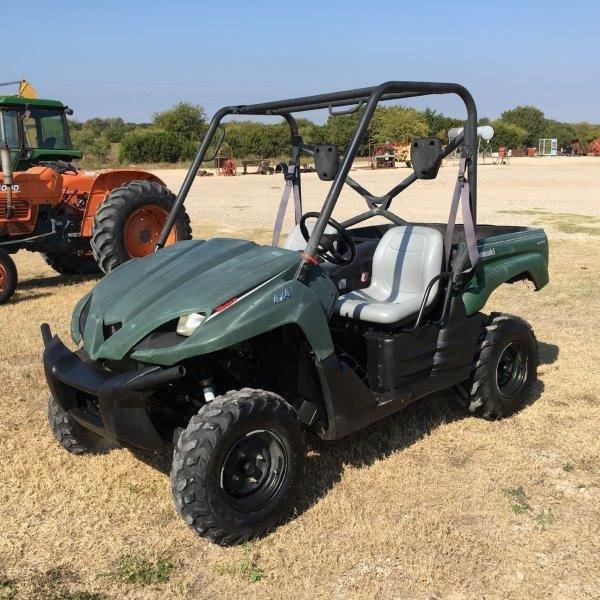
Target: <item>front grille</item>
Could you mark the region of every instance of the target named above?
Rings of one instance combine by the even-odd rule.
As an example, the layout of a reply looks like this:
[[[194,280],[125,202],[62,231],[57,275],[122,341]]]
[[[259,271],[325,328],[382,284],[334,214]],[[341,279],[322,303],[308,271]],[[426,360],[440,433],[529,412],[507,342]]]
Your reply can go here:
[[[13,199],[12,204],[12,211],[11,220],[15,220],[26,221],[30,219],[31,215],[31,210],[29,202],[27,200],[19,199]],[[0,198],[0,220],[6,220],[7,198]]]

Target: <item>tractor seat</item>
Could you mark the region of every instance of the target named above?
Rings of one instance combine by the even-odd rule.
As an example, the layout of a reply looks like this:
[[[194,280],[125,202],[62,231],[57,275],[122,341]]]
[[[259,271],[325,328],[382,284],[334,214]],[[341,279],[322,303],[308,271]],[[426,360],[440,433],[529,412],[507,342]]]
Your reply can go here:
[[[387,231],[378,244],[373,257],[372,281],[369,287],[344,294],[339,297],[334,310],[339,316],[373,323],[394,324],[416,313],[419,309],[429,282],[441,273],[443,253],[443,238],[440,232],[432,228],[408,225],[391,228]],[[436,281],[429,295],[426,306],[430,305],[435,299],[439,285]]]

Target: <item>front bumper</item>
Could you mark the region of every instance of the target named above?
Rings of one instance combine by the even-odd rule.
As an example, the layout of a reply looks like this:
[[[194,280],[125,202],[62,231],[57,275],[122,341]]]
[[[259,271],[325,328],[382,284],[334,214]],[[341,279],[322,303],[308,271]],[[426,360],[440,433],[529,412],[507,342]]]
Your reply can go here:
[[[115,373],[101,368],[89,360],[83,351],[71,352],[56,335],[52,336],[48,324],[41,326],[44,344],[43,363],[48,384],[53,396],[63,409],[81,426],[115,445],[132,446],[147,449],[158,449],[166,444],[151,421],[147,409],[148,399],[158,385],[183,377],[185,373],[184,367],[180,366],[164,369],[158,366],[149,366],[122,373]]]

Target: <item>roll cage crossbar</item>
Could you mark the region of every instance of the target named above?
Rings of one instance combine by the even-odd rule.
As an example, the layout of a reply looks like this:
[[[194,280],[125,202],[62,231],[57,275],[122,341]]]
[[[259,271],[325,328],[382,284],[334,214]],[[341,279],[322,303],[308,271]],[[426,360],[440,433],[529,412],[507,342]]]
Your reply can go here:
[[[379,102],[430,95],[457,94],[463,101],[468,112],[464,132],[446,146],[443,156],[447,156],[462,144],[462,155],[467,161],[467,174],[470,185],[470,209],[476,225],[477,189],[477,160],[472,158],[477,157],[477,113],[475,103],[467,89],[460,85],[452,83],[390,81],[377,86],[257,104],[224,107],[217,111],[211,121],[206,135],[201,143],[159,237],[156,249],[163,247],[176,219],[177,213],[182,206],[219,127],[223,118],[229,115],[260,116],[282,116],[287,122],[291,131],[293,152],[291,161],[298,162],[300,153],[313,154],[312,149],[304,144],[299,134],[297,125],[292,113],[308,111],[327,108],[332,115],[353,113],[365,107],[337,171],[304,252],[296,277],[301,280],[314,258],[318,245],[345,183],[351,188],[365,198],[369,210],[342,223],[345,228],[354,225],[374,216],[382,216],[399,225],[406,223],[388,210],[392,199],[417,180],[415,173],[410,175],[383,196],[375,196],[348,175],[376,108]],[[351,107],[345,110],[333,111],[341,107]]]

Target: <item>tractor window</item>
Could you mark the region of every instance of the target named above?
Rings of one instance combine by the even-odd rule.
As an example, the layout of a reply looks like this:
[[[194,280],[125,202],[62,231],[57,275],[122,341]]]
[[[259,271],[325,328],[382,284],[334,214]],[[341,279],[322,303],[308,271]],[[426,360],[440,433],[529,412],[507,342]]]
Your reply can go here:
[[[19,148],[18,123],[18,113],[13,110],[0,111],[0,116],[3,120],[4,130],[9,148],[15,149]],[[4,144],[4,140],[0,140],[0,144]]]
[[[28,147],[32,148],[55,149],[70,149],[70,145],[63,113],[58,111],[43,109],[30,109],[30,114],[24,119],[24,129]]]

